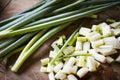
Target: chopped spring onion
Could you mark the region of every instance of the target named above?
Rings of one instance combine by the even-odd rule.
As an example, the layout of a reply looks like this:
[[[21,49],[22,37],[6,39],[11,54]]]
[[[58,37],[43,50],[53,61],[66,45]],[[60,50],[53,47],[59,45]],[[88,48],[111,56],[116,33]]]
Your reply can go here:
[[[79,80],[73,75],[71,74],[67,76],[68,80]]]
[[[54,63],[58,57],[61,57],[59,56],[63,53],[62,52],[64,49],[72,39],[78,30],[78,28],[69,38],[66,42],[66,45],[65,43],[61,49],[60,49],[55,58],[54,57],[50,63],[51,65],[54,64]]]
[[[77,75],[81,78],[85,76],[89,71],[88,68],[82,68],[78,70]]]
[[[117,22],[115,20],[107,18],[106,21],[107,22],[111,22],[112,23]]]
[[[90,56],[92,55],[88,53],[80,54],[82,53],[79,54],[67,55],[64,56],[59,58],[60,59],[68,58],[72,57],[85,56]]]
[[[46,59],[42,59],[41,62],[41,63],[43,66],[48,64],[49,62],[49,58],[44,58]]]
[[[120,55],[119,55],[116,60],[118,62],[120,62]]]
[[[11,70],[15,72],[19,71],[18,70],[25,61],[30,56],[47,40],[56,33],[64,28],[71,23],[81,18],[86,18],[89,16],[93,18],[94,18],[98,17],[94,14],[116,5],[120,4],[120,1],[110,0],[104,1],[106,0],[99,0],[101,1],[95,0],[45,0],[40,3],[37,4],[31,8],[21,13],[19,13],[10,18],[0,22],[0,41],[2,41],[0,47],[1,51],[0,52],[0,59],[7,58],[14,54],[14,53],[19,51],[23,49],[15,64],[12,68]],[[114,45],[114,47],[110,48],[108,52],[108,54],[106,50],[106,56],[101,52],[97,52],[97,49],[102,47],[108,43],[104,41],[107,40],[102,38],[112,37],[111,36],[119,37],[119,31],[111,31],[111,27],[112,26],[108,25],[105,27],[110,31],[106,32],[99,27],[100,31],[98,31],[98,27],[95,27],[93,30],[88,28],[84,28],[85,32],[81,29],[78,33],[78,29],[67,41],[64,37],[64,36],[60,37],[57,41],[52,44],[53,49],[50,53],[50,61],[49,63],[48,59],[42,60],[43,67],[41,69],[42,72],[46,72],[49,73],[49,79],[54,79],[52,80],[59,79],[69,79],[68,75],[72,74],[76,74],[81,67],[83,68],[87,68],[87,58],[89,57],[93,57],[97,60],[101,61],[102,56],[106,57],[107,56],[112,55],[112,52],[110,55],[109,51],[111,51],[112,50],[115,54],[116,49],[120,49],[120,45],[115,45],[116,43],[119,44],[119,39],[115,40],[112,40],[117,42],[109,45]],[[93,53],[89,53],[92,47],[90,46],[95,46],[96,53],[101,57],[99,58],[93,55]],[[54,72],[54,67],[57,65],[59,66],[55,68],[56,69]],[[96,66],[94,67],[98,66],[97,61],[96,62]],[[118,30],[119,26],[120,25],[117,25]],[[112,27],[114,30],[116,27]],[[66,67],[63,65],[67,64]],[[60,65],[57,64],[63,63]],[[117,34],[117,36],[115,35],[113,34]],[[30,42],[28,41],[31,40]],[[106,44],[103,43],[105,42]],[[27,46],[22,46],[25,45]]]
[[[86,28],[82,27],[79,31],[78,29],[68,38],[69,39],[64,41],[62,47],[57,48],[59,46],[54,43],[58,43],[56,41],[60,40],[60,38],[54,42],[53,41],[52,47],[53,46],[53,51],[52,49],[53,54],[51,54],[55,57],[52,57],[48,56],[51,58],[50,63],[47,64],[49,69],[51,69],[51,71],[49,71],[49,75],[52,72],[54,72],[55,78],[53,79],[58,79],[79,80],[79,79],[84,77],[88,72],[93,72],[97,71],[97,70],[101,63],[106,63],[106,62],[110,64],[111,63],[116,62],[114,61],[120,62],[120,56],[118,56],[115,60],[111,57],[109,56],[116,54],[117,52],[117,50],[115,50],[120,48],[120,47],[115,45],[116,41],[116,39],[119,43],[116,44],[120,44],[119,40],[119,36],[114,34],[112,35],[106,36],[105,37],[103,33],[102,35],[101,32],[103,30],[99,31],[97,31],[97,26],[99,25],[93,25],[96,27],[92,28],[94,27],[92,26],[91,30],[90,28]],[[79,42],[82,44],[81,49],[75,49],[76,47],[76,43]],[[108,28],[111,30],[114,28],[112,27],[106,23],[102,23],[100,24],[105,24],[110,27]],[[73,44],[69,45],[70,41]],[[98,27],[99,29],[100,30],[102,28]],[[43,67],[42,65],[41,69]],[[78,43],[77,45],[78,47]],[[54,44],[54,47],[53,45]],[[79,47],[80,48],[80,45]]]

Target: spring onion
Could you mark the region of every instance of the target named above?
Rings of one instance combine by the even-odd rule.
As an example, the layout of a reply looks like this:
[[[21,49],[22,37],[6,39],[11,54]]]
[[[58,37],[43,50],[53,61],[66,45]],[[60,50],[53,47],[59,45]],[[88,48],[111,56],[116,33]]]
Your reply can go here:
[[[0,57],[2,57],[6,55],[13,50],[26,43],[26,41],[30,41],[28,40],[33,36],[35,35],[33,34],[27,34],[23,36],[19,39],[5,48],[4,49],[0,51]]]
[[[2,26],[20,17],[26,14],[27,12],[27,14],[38,7],[42,6],[45,2],[46,1],[41,1],[43,2],[40,2],[36,4],[30,8],[24,11],[13,16],[7,19],[0,21],[0,26]],[[0,31],[4,30],[5,29],[9,27],[2,27],[1,29],[0,27]]]
[[[117,62],[119,62],[120,60],[120,56],[119,56],[115,59],[110,56],[116,54],[117,54],[117,50],[115,50],[120,48],[120,46],[116,46],[115,44],[119,37],[117,34],[117,36],[114,34],[109,36],[105,36],[100,32],[96,32],[96,29],[90,28],[92,29],[88,28],[81,27],[78,31],[78,28],[68,39],[64,41],[62,46],[60,47],[57,45],[55,45],[56,41],[60,40],[58,39],[52,44],[53,48],[53,50],[49,52],[53,52],[53,56],[55,57],[48,56],[51,58],[46,58],[50,60],[49,61],[47,65],[46,64],[41,66],[41,68],[42,72],[46,72],[49,74],[53,73],[55,73],[51,76],[55,78],[53,79],[66,79],[71,80],[70,78],[77,80],[81,79],[82,78],[87,74],[89,74],[89,72],[93,72],[97,71],[100,65],[106,63],[110,64],[116,61]],[[81,49],[75,49],[76,45],[78,46],[77,42],[81,42],[79,43],[82,44]],[[114,28],[108,24],[104,22],[105,23],[98,24],[97,26],[100,26],[101,24],[105,24],[110,27],[109,28],[110,30],[114,29],[116,28]],[[73,41],[75,42],[70,45],[67,44],[72,41],[75,40]],[[120,42],[116,44],[119,45],[120,45]],[[102,32],[102,28],[98,28],[101,30]],[[49,75],[49,79],[51,79],[50,75]],[[95,26],[97,25],[93,25]],[[57,46],[57,50],[56,48]],[[46,70],[47,67],[47,71]],[[92,37],[93,36],[95,37]],[[91,37],[93,38],[90,38]],[[53,45],[54,44],[54,47]]]
[[[2,49],[6,47],[21,37],[17,37],[15,38],[10,38],[1,42],[0,45],[0,49]]]
[[[116,5],[120,4],[120,0],[114,1],[116,0],[106,0],[108,1],[103,0],[97,1],[99,0],[69,0],[65,1],[61,0],[45,0],[40,3],[37,4],[31,8],[23,12],[17,14],[12,17],[0,22],[0,41],[2,41],[0,44],[1,44],[0,59],[7,58],[9,58],[5,56],[13,55],[16,52],[22,50],[20,56],[11,70],[15,72],[19,71],[18,70],[24,62],[30,56],[47,40],[56,33],[64,28],[71,23],[81,18],[87,18],[88,16],[92,16],[92,15],[96,17],[96,13],[97,13],[104,10]],[[87,65],[87,61],[86,61],[88,57],[93,57],[93,53],[90,53],[91,48],[100,56],[107,56],[112,55],[116,53],[116,50],[120,45],[116,45],[116,43],[119,44],[119,38],[117,38],[119,35],[119,25],[118,23],[109,25],[109,32],[106,32],[100,28],[100,25],[94,26],[93,29],[85,29],[84,27],[84,32],[82,29],[78,32],[77,30],[67,41],[64,37],[60,37],[57,41],[52,44],[53,49],[50,53],[50,57],[52,58],[49,63],[45,61],[42,62],[46,64],[42,67],[41,71],[49,73],[49,77],[53,76],[53,79],[58,78],[56,79],[61,79],[61,77],[65,79],[70,79],[66,76],[71,73],[73,74],[77,73],[79,68],[81,67],[85,68]],[[95,64],[95,66],[99,67],[97,60],[104,63],[104,59],[106,59],[106,57],[101,57],[101,58],[94,56],[95,60],[95,61],[91,60],[91,63]],[[104,38],[107,38],[115,35],[116,40],[112,38],[112,41],[117,41],[112,44],[110,44],[110,42],[111,41]],[[53,72],[54,70],[54,65],[57,65],[60,63],[64,66],[60,65],[58,66],[63,67],[61,68],[55,67],[59,70],[55,73]],[[104,48],[108,45],[112,45],[114,44],[114,47],[108,47],[109,49],[108,51]],[[71,64],[65,68],[64,63],[67,64]],[[20,47],[24,45],[22,44],[26,45],[23,50],[23,46],[22,48]],[[105,52],[101,52],[101,50],[106,50]],[[82,48],[78,49],[79,45]],[[108,29],[108,25],[107,24],[106,29]],[[63,68],[65,70],[61,71],[61,69]],[[109,51],[113,51],[110,54]],[[111,29],[111,25],[112,25],[112,32]],[[110,58],[107,60],[110,61]],[[62,60],[64,62],[61,63]],[[90,64],[89,67],[91,67]],[[104,33],[104,37],[103,36]]]
[[[59,51],[55,58],[51,60],[53,61],[50,62],[51,65],[54,64],[54,63],[58,57],[60,57],[61,54],[64,49],[72,39],[78,30],[78,28],[69,38],[66,42],[67,43],[63,45],[63,46]]]
[[[27,52],[26,51],[22,57],[22,59],[16,61],[15,65],[13,66],[11,70],[15,72],[17,72],[17,71],[21,66],[26,59],[35,51],[36,51],[36,49],[40,46],[48,39],[59,31],[63,29],[63,28],[68,26],[70,23],[66,23],[68,24],[61,25],[57,27],[54,28],[48,32],[43,36],[34,44],[33,45]]]
[[[0,34],[0,38],[7,37],[11,35],[25,34],[26,33],[34,31],[39,30],[46,28],[48,28],[61,24],[68,22],[77,20],[77,19],[85,17],[86,15],[95,13],[100,11],[108,7],[118,4],[118,2],[114,3],[113,5],[113,3],[110,5],[98,8],[84,12],[80,14],[78,14],[71,16],[56,20],[51,21],[46,23],[41,24],[26,28],[13,31],[8,30],[6,31],[0,32],[1,36]]]

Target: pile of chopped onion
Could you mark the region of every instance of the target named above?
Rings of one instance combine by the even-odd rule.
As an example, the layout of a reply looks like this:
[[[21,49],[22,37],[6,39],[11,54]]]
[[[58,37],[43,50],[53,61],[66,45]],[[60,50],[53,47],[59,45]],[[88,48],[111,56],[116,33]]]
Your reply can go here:
[[[116,59],[112,57],[111,56],[111,55],[118,54],[116,50],[120,49],[120,22],[115,22],[111,24],[110,25],[104,22],[97,25],[92,25],[92,28],[81,27],[74,35],[70,35],[73,37],[71,37],[67,40],[65,36],[63,35],[59,37],[59,39],[52,43],[53,50],[50,51],[49,58],[42,59],[41,61],[42,67],[41,65],[40,71],[43,72],[48,73],[49,80],[80,80],[77,78],[81,78],[83,77],[89,72],[96,72],[101,63],[109,63],[109,64],[116,61],[119,62],[120,62],[120,53],[119,55]]]

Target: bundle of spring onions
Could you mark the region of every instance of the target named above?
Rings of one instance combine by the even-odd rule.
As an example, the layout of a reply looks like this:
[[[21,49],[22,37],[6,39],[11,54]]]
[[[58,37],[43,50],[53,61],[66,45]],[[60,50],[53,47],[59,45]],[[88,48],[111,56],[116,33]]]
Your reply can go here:
[[[109,63],[109,64],[116,61],[119,62],[120,62],[120,54],[117,53],[117,49],[120,49],[120,22],[116,22],[109,25],[106,23],[101,23],[97,25],[93,25],[91,29],[89,28],[82,27],[78,30],[76,30],[67,40],[65,36],[65,35],[60,36],[57,40],[53,42],[51,46],[52,46],[53,50],[50,51],[49,58],[45,58],[41,60],[41,63],[42,65],[40,69],[41,72],[45,72],[48,73],[49,79],[50,80],[81,80],[79,79],[83,77],[89,72],[93,72],[97,71],[97,70],[100,65],[100,63]],[[114,59],[111,55],[115,55],[113,54],[117,54],[119,55],[118,57]]]
[[[69,25],[75,21],[81,18],[87,17],[111,7],[120,4],[120,1],[118,0],[77,0],[45,0],[37,4],[31,8],[21,13],[14,15],[14,16],[0,22],[0,42],[1,40],[0,47],[0,59],[8,58],[14,54],[18,52],[22,52],[13,66],[11,70],[14,72],[17,72],[27,58],[32,54],[47,40],[55,34]]]

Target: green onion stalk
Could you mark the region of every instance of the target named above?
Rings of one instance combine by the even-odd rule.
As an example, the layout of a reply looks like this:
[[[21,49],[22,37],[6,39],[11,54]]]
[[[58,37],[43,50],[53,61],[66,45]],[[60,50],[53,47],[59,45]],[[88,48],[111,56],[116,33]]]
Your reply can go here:
[[[77,14],[62,18],[47,22],[48,23],[44,23],[33,26],[26,28],[21,29],[13,31],[9,31],[9,30],[1,32],[0,33],[0,38],[2,38],[7,37],[13,35],[11,36],[23,34],[30,32],[36,31],[47,28],[53,27],[57,25],[63,24],[67,22],[74,21],[87,16],[88,15],[96,13],[101,11],[109,7],[111,7],[117,4],[120,4],[117,2],[113,2],[115,3],[108,3],[110,4],[102,7],[99,7],[94,9],[82,12]]]
[[[9,45],[5,48],[0,51],[0,58],[4,57],[5,56],[10,52],[22,45],[26,43],[28,40],[29,42],[29,38],[30,39],[36,34],[34,33],[28,33],[30,34],[26,34],[17,40],[13,43]]]
[[[22,59],[18,59],[13,66],[11,70],[14,72],[17,72],[20,67],[21,67],[24,62],[29,56],[33,54],[33,52],[34,52],[47,40],[55,34],[60,31],[66,27],[70,24],[70,22],[65,24],[64,24],[54,28],[50,30],[45,34],[38,40],[34,43],[36,44],[33,44],[31,48],[29,50],[25,51],[25,54],[24,52],[21,58]]]
[[[72,40],[76,33],[78,32],[79,28],[74,31],[74,32],[68,39],[64,44],[62,47],[57,53],[56,57],[51,60],[50,65],[54,64],[57,59],[61,56],[63,51],[71,40]]]
[[[37,8],[43,5],[44,3],[45,5],[45,1],[42,1],[34,5],[28,9],[24,11],[13,16],[7,19],[0,21],[0,26],[3,26],[3,27],[0,27],[0,31],[4,30],[9,27],[5,27],[3,25],[5,25],[17,19],[18,18],[23,16],[27,14]]]
[[[19,18],[18,18],[15,20],[1,27],[5,27],[6,28],[7,27],[8,30],[11,30],[11,29],[13,30],[14,29],[18,28],[18,27],[22,26],[32,21],[32,20],[36,19],[36,18],[43,17],[43,15],[45,15],[45,13],[47,14],[47,12],[49,12],[49,10],[53,10],[53,8],[51,9],[52,6],[53,5],[57,4],[60,0],[52,0],[52,1],[46,3],[44,5],[41,6],[40,7],[32,11],[33,11]],[[47,12],[45,12],[46,10]],[[50,7],[47,7],[50,6]],[[43,14],[44,13],[44,14]],[[32,19],[31,18],[32,18]]]

